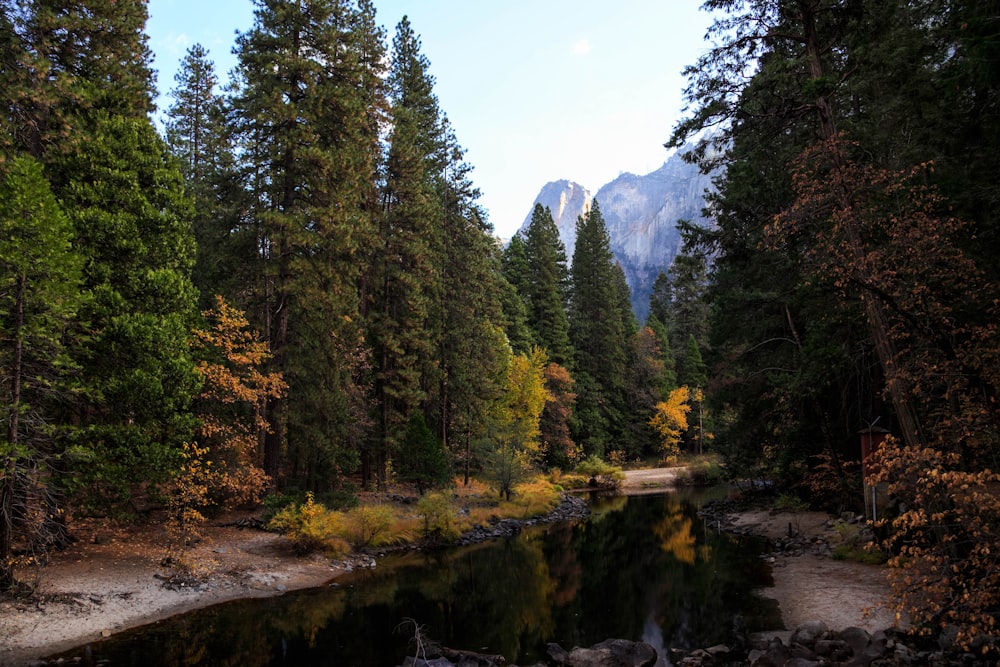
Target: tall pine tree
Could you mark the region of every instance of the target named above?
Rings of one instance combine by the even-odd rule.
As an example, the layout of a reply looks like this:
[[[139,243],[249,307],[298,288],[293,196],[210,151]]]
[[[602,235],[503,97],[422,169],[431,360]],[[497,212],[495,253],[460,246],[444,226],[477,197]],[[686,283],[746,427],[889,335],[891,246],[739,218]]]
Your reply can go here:
[[[577,237],[571,271],[570,334],[575,353],[578,428],[575,441],[584,447],[588,454],[603,454],[609,445],[625,435],[625,380],[627,372],[628,352],[623,318],[621,293],[608,233],[599,205],[595,201],[590,211],[577,220]]]
[[[379,109],[385,108],[378,93],[382,58],[378,51],[369,2],[359,7],[340,0],[259,2],[252,30],[237,39],[239,89],[233,100],[241,142],[245,183],[253,203],[251,224],[257,239],[259,272],[244,297],[256,326],[265,332],[273,354],[271,370],[281,372],[289,386],[287,397],[270,397],[265,415],[272,427],[265,440],[264,470],[274,478],[284,473],[309,488],[330,488],[356,464],[365,417],[361,406],[368,359],[360,328],[361,260],[371,246]]]

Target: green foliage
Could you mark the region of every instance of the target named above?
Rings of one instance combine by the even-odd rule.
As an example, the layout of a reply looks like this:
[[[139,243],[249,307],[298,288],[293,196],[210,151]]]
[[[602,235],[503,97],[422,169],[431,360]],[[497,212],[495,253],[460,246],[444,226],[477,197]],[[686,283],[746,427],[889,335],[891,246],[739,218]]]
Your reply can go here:
[[[459,533],[456,511],[452,501],[451,494],[446,492],[432,492],[423,495],[417,502],[417,511],[423,522],[423,533],[425,537],[436,536],[446,540],[456,538]]]
[[[627,371],[630,324],[634,327],[629,310],[629,322],[625,321],[619,275],[616,270],[607,230],[599,205],[595,200],[590,211],[577,220],[577,235],[571,271],[570,336],[575,352],[574,365],[578,399],[576,443],[583,445],[588,454],[603,452],[612,441],[622,442],[627,436],[624,420],[627,410],[625,391]]]
[[[702,459],[688,463],[679,473],[676,480],[677,485],[690,486],[712,486],[717,485],[725,481],[727,477],[727,471],[718,461],[707,459]]]
[[[414,413],[410,418],[406,431],[393,462],[397,463],[397,478],[401,481],[415,484],[421,496],[429,489],[440,488],[450,483],[452,478],[448,454],[440,440],[431,431],[421,413]]]
[[[524,240],[524,258],[526,273],[522,278],[522,298],[526,301],[528,312],[528,323],[533,332],[533,339],[545,350],[552,361],[571,369],[573,354],[569,336],[569,325],[566,309],[567,305],[569,273],[566,266],[567,260],[565,250],[550,210],[536,203]]]
[[[809,503],[794,494],[781,493],[774,503],[773,509],[780,512],[801,512],[808,511],[810,507]]]
[[[597,456],[591,455],[579,463],[576,468],[576,473],[584,476],[596,481],[597,485],[604,488],[616,488],[621,485],[625,478],[625,474],[620,467],[609,464]]]

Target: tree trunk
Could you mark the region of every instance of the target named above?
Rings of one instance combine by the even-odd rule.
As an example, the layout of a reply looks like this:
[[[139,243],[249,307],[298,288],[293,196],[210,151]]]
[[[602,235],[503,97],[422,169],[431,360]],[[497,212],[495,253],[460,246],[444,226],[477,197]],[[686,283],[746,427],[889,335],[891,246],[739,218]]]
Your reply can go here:
[[[909,446],[917,446],[921,441],[921,429],[915,407],[895,378],[895,364],[898,354],[889,335],[889,327],[883,307],[874,294],[864,292],[861,297],[865,309],[869,328],[886,380],[886,389],[895,410],[898,423],[904,442]],[[827,96],[820,93],[814,101],[819,121],[821,137],[827,145],[834,167],[832,174],[839,177],[836,187],[837,204],[841,211],[850,212],[855,210],[851,185],[843,177],[843,157],[836,139],[837,132],[835,118]],[[802,22],[806,53],[812,78],[817,80],[825,76],[815,23],[814,9],[807,0],[799,0],[798,4]],[[845,218],[845,229],[848,245],[858,266],[862,266],[866,253],[859,231],[859,223],[856,214]],[[862,284],[871,284],[863,274],[861,280]]]

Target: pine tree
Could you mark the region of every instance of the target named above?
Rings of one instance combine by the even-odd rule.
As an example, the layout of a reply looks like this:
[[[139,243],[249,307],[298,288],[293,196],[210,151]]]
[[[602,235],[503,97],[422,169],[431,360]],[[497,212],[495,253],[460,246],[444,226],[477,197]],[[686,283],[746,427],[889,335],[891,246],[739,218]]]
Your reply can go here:
[[[686,346],[688,338],[693,336],[701,347],[706,347],[708,343],[708,306],[706,295],[708,280],[705,254],[697,252],[683,252],[676,256],[669,270],[671,299],[670,304],[671,342],[673,347],[680,349]]]
[[[377,49],[368,2],[359,11],[343,1],[319,0],[312,2],[260,2],[253,29],[237,38],[239,92],[234,97],[247,188],[253,201],[251,226],[256,233],[260,272],[248,291],[248,311],[265,334],[273,352],[270,370],[281,372],[289,386],[287,397],[270,398],[265,415],[273,430],[265,437],[265,471],[274,479],[284,472],[311,488],[336,486],[343,471],[353,468],[363,444],[365,417],[361,403],[369,358],[360,328],[361,261],[371,248],[379,109],[379,75],[382,59]]]
[[[571,270],[570,334],[575,353],[575,371],[579,425],[576,441],[583,446],[588,454],[601,454],[610,442],[624,435],[624,392],[628,355],[622,314],[621,295],[608,233],[596,200],[590,211],[577,220],[577,238]]]
[[[202,307],[207,308],[214,303],[215,296],[223,294],[230,298],[236,295],[240,281],[255,249],[247,247],[252,239],[248,234],[240,234],[238,216],[232,211],[240,208],[240,202],[231,201],[243,193],[235,187],[235,159],[229,141],[224,99],[216,90],[218,80],[207,52],[199,43],[189,48],[175,77],[176,87],[171,92],[173,102],[167,111],[166,139],[174,156],[179,159],[187,190],[194,203],[194,215],[192,225],[198,247],[193,279],[201,294]]]
[[[16,538],[28,545],[44,544],[52,536],[46,535],[49,517],[63,512],[52,496],[52,488],[59,483],[61,469],[53,464],[66,450],[67,425],[61,421],[57,406],[70,400],[70,382],[74,367],[64,347],[64,337],[71,331],[82,296],[80,289],[82,261],[73,247],[73,227],[61,210],[37,161],[22,155],[7,163],[0,191],[0,324],[0,390],[4,396],[0,437],[0,592],[14,586],[13,545]]]
[[[527,272],[523,277],[524,298],[528,306],[529,318],[528,322],[534,333],[534,341],[547,350],[550,359],[554,362],[571,368],[573,354],[569,339],[569,325],[566,312],[568,283],[568,274],[565,251],[550,210],[536,203],[524,240],[524,256]]]
[[[509,342],[513,350],[518,353],[526,353],[537,343],[528,322],[529,310],[525,295],[530,291],[527,280],[528,268],[524,239],[519,234],[514,236],[503,250],[501,268],[505,283],[503,290],[503,308],[506,320],[506,331]]]
[[[472,441],[483,437],[489,408],[500,396],[507,345],[502,336],[502,328],[505,322],[502,301],[505,284],[499,270],[500,252],[483,212],[476,203],[479,193],[471,182],[471,167],[462,161],[463,153],[449,132],[449,162],[443,184],[444,198],[443,236],[449,240],[443,246],[441,256],[441,301],[438,310],[440,320],[438,348],[439,384],[428,405],[438,418],[438,433],[455,460],[464,460],[467,475],[471,463]]]
[[[369,311],[370,336],[375,349],[377,417],[378,433],[368,468],[380,482],[384,476],[385,455],[397,445],[404,432],[410,413],[424,409],[430,390],[440,382],[439,369],[434,367],[439,336],[442,287],[440,269],[442,263],[444,203],[440,179],[446,156],[442,122],[426,57],[420,51],[420,43],[405,16],[398,26],[393,42],[392,59],[388,80],[392,129],[389,141],[383,198],[383,211],[372,268],[373,304]]]

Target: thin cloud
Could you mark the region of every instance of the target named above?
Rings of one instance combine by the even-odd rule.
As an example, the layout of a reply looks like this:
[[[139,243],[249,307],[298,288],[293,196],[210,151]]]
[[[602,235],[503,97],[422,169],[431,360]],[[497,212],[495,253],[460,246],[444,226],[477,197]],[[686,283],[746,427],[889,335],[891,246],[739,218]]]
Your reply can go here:
[[[574,56],[584,56],[590,53],[591,49],[591,45],[588,39],[582,38],[572,44],[571,51]]]

